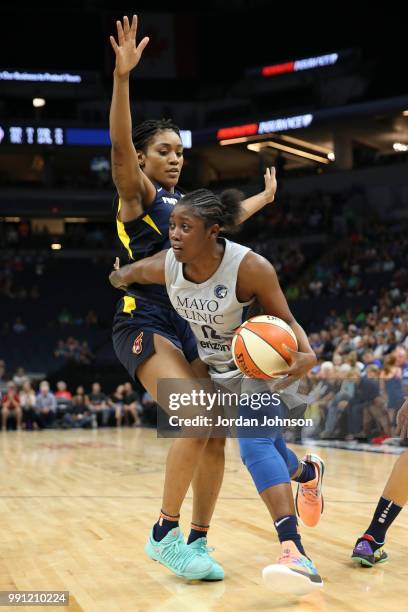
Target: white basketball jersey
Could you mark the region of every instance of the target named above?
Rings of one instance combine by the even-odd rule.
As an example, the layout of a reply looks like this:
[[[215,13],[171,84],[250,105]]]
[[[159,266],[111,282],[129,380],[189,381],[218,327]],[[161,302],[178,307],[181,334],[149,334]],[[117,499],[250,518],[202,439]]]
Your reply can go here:
[[[183,264],[176,260],[172,249],[168,250],[166,257],[165,272],[167,291],[172,305],[181,317],[188,321],[197,339],[198,350],[201,360],[209,366],[210,373],[214,375],[229,372],[237,369],[234,363],[231,351],[232,338],[235,330],[246,318],[248,307],[254,300],[242,303],[237,300],[236,293],[236,286],[239,267],[241,262],[250,249],[230,241],[223,239],[225,243],[225,251],[221,262],[215,273],[205,282],[197,284],[185,279],[183,272]]]

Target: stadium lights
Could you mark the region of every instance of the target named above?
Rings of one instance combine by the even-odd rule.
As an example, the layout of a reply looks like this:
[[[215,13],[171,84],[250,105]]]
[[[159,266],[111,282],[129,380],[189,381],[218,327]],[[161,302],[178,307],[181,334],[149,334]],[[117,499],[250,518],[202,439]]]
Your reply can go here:
[[[245,137],[241,137],[224,140],[219,141],[219,144],[222,146],[240,143],[244,142],[248,142],[251,138],[249,137],[243,136]],[[255,137],[256,139],[259,137]]]
[[[317,152],[326,154],[329,158],[329,154],[333,152],[330,148],[315,144],[301,139],[286,135],[279,135],[280,139],[290,143],[299,145]]]
[[[272,141],[267,141],[263,143],[256,143],[248,144],[247,148],[252,151],[259,152],[262,148],[267,147],[275,148],[286,152],[295,156],[306,158],[310,160],[325,164],[329,164],[330,160],[326,157],[322,157],[302,150],[291,147]]]
[[[46,100],[43,98],[33,98],[32,103],[35,108],[40,108],[46,105]]]
[[[404,152],[408,151],[408,145],[402,143],[396,142],[394,144],[393,142],[393,147],[394,151],[399,152]]]
[[[51,245],[51,249],[54,250],[60,250],[62,249],[62,245],[59,243],[52,243]]]

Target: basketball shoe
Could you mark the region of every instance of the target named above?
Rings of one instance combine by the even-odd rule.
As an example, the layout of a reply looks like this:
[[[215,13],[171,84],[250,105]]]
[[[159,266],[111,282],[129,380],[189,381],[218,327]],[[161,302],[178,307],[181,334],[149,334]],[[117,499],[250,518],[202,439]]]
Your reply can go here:
[[[304,595],[323,586],[323,581],[312,561],[298,550],[294,542],[290,541],[285,541],[281,543],[281,555],[276,563],[266,566],[262,571],[263,578],[268,587],[272,588],[275,593],[286,594]]]
[[[308,462],[313,464],[315,468],[315,478],[309,482],[303,483],[298,483],[295,501],[296,512],[301,521],[305,526],[312,527],[317,526],[324,508],[324,501],[322,493],[322,483],[324,472],[324,462],[317,454],[308,454],[303,457],[303,461]]]

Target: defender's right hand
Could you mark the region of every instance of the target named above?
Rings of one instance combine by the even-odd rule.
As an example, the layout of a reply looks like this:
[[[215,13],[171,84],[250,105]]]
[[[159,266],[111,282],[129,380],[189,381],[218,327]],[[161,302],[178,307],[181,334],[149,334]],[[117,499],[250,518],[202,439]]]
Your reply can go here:
[[[110,41],[116,57],[115,74],[120,77],[128,75],[132,69],[136,67],[140,60],[143,52],[149,41],[149,37],[144,37],[137,47],[136,44],[136,37],[138,20],[136,15],[133,15],[132,22],[129,26],[129,21],[127,16],[123,17],[123,26],[120,20],[116,22],[118,38],[118,44],[113,36],[110,36]]]

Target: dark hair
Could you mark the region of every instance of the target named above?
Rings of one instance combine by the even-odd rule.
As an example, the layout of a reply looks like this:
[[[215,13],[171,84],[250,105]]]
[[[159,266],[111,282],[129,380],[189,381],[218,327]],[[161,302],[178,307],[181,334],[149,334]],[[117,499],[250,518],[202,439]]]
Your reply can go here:
[[[145,152],[149,142],[159,131],[168,130],[174,131],[181,139],[180,131],[177,125],[173,123],[171,119],[161,119],[159,120],[147,120],[138,125],[133,131],[132,137],[135,148],[142,150]]]
[[[183,196],[179,201],[176,206],[186,205],[191,207],[193,215],[200,218],[204,221],[206,228],[214,224],[219,224],[224,231],[230,232],[237,228],[243,195],[240,191],[233,189],[229,189],[223,192],[218,196],[211,191],[206,189],[198,189]]]

